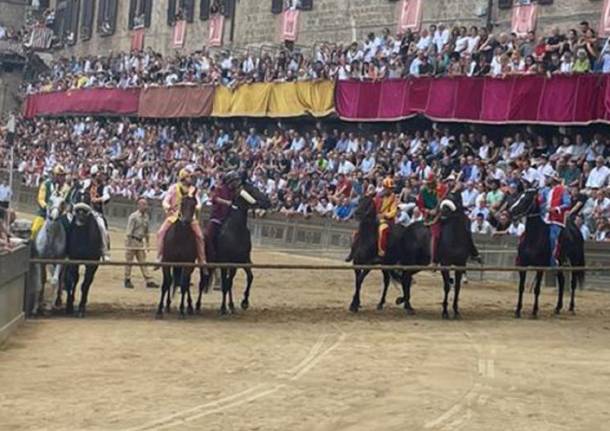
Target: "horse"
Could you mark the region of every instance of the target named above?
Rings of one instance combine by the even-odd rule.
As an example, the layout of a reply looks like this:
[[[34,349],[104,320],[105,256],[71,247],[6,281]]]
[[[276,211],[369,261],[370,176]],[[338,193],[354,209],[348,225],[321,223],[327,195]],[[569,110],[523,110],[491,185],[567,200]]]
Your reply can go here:
[[[371,196],[366,196],[361,199],[355,212],[355,216],[359,223],[358,233],[355,238],[352,250],[353,264],[358,265],[367,265],[378,263],[385,265],[428,265],[431,259],[430,250],[430,230],[421,221],[415,222],[407,226],[396,224],[391,227],[386,255],[380,259],[378,255],[378,227],[377,212],[374,200]],[[383,291],[376,309],[383,310],[389,285],[391,279],[398,281],[402,284],[403,297],[398,298],[396,302],[398,305],[403,304],[406,313],[411,315],[415,313],[410,301],[410,292],[412,281],[412,276],[419,271],[403,271],[399,273],[383,270]],[[355,291],[349,309],[355,313],[360,309],[360,293],[363,282],[370,270],[355,269]]]
[[[191,196],[184,196],[181,201],[179,219],[169,227],[164,239],[162,262],[195,262],[198,256],[196,238],[193,232],[191,225],[195,217],[197,202],[196,198]],[[164,299],[166,312],[170,312],[171,298],[170,288],[172,284],[181,288],[181,301],[179,310],[181,317],[185,318],[185,296],[188,296],[187,310],[188,314],[193,314],[192,298],[190,292],[190,281],[194,267],[164,266],[163,271],[163,280],[160,300],[157,311],[157,318],[163,318]]]
[[[468,227],[467,217],[457,204],[452,199],[448,198],[442,201],[440,205],[440,218],[441,230],[437,248],[435,261],[442,266],[465,266],[472,253],[472,235]],[[455,271],[453,280],[454,288],[453,308],[454,314],[454,318],[459,319],[461,316],[459,310],[459,295],[461,287],[461,282],[465,271]],[[451,289],[451,278],[449,270],[441,270],[443,281],[444,297],[442,305],[442,315],[443,319],[447,319],[449,315],[447,310],[449,293]]]
[[[81,297],[78,310],[78,317],[85,317],[86,307],[90,287],[93,281],[98,268],[98,264],[92,263],[100,260],[102,256],[102,234],[93,214],[91,207],[84,203],[76,203],[73,208],[73,218],[68,229],[67,236],[67,255],[70,260],[78,260],[93,261],[89,264],[85,264],[85,272],[83,281],[81,285]],[[74,304],[75,292],[79,279],[79,265],[69,263],[66,267],[65,281],[67,293],[66,314],[73,314],[74,310]]]
[[[271,205],[270,201],[266,195],[250,183],[245,182],[242,187],[242,191],[235,198],[231,212],[223,224],[218,234],[216,242],[216,252],[213,257],[214,263],[242,263],[247,264],[251,263],[251,236],[247,225],[248,217],[248,211],[255,208],[268,209]],[[235,312],[232,292],[233,282],[237,268],[221,268],[221,279],[222,301],[220,311],[222,315],[227,314],[227,295],[229,299],[228,306],[231,313]],[[254,277],[251,268],[244,268],[247,280],[246,288],[240,307],[246,311],[249,307],[249,296]],[[211,271],[206,274],[202,274],[196,308],[200,311],[203,292],[208,288],[212,278]]]
[[[533,187],[527,187],[508,210],[512,218],[526,217],[525,231],[520,240],[518,250],[517,265],[521,267],[533,266],[544,267],[550,267],[552,253],[549,236],[550,226],[543,220],[540,205],[538,201],[538,189]],[[584,240],[575,226],[568,224],[567,228],[563,230],[558,240],[560,249],[559,267],[557,271],[558,297],[555,314],[560,314],[563,307],[563,297],[565,285],[565,275],[559,268],[566,265],[568,260],[572,266],[585,266],[584,247]],[[520,319],[521,315],[526,279],[526,271],[519,271],[519,290],[518,301],[514,316]],[[575,292],[577,284],[583,285],[585,274],[581,271],[572,271],[572,285],[570,311],[574,313],[575,305]],[[543,273],[537,270],[534,291],[535,296],[532,316],[537,319],[539,308],[539,298]]]
[[[34,257],[45,259],[64,259],[66,256],[67,240],[67,227],[69,223],[63,211],[65,204],[64,200],[59,196],[53,194],[47,206],[46,217],[44,224],[34,239],[32,251]],[[44,313],[45,309],[47,305],[45,297],[45,285],[47,281],[47,277],[46,266],[41,264],[37,270],[39,277],[38,282],[40,283],[38,293],[34,307],[34,313]],[[50,267],[52,267],[52,276],[50,282],[52,290],[51,298],[55,297],[55,307],[61,306],[61,288],[62,264],[55,264]]]

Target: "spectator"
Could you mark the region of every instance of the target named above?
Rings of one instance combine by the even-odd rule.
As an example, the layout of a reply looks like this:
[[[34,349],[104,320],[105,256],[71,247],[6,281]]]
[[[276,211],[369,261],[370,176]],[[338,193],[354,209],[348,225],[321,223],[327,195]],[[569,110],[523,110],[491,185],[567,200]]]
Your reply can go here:
[[[487,235],[491,234],[493,230],[489,222],[485,218],[485,213],[479,212],[476,216],[475,221],[472,223],[471,228],[472,233]]]
[[[10,188],[5,180],[1,179],[0,182],[0,209],[6,210],[9,208],[9,204],[12,196],[12,192]]]
[[[610,169],[605,164],[604,157],[598,156],[596,159],[595,169],[594,167],[589,174],[588,178],[586,182],[586,187],[590,189],[596,188],[599,189],[605,187],[608,181],[608,177],[610,176]]]

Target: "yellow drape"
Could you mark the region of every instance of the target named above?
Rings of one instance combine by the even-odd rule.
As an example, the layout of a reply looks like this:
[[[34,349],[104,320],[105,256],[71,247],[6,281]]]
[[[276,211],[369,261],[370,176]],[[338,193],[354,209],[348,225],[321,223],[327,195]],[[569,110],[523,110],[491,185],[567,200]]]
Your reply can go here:
[[[261,83],[242,85],[233,90],[220,86],[216,87],[212,116],[223,117],[245,116],[250,117],[294,117],[309,114],[317,117],[326,116],[334,111],[334,81],[318,81],[316,82]]]

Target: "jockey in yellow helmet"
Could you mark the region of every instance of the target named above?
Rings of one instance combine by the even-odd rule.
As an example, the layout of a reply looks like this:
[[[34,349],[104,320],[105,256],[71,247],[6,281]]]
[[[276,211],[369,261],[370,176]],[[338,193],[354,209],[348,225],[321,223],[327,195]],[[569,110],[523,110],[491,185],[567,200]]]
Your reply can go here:
[[[199,222],[199,213],[201,209],[201,205],[196,187],[193,186],[192,173],[187,169],[180,169],[178,177],[178,182],[170,187],[162,203],[164,209],[167,217],[160,229],[157,236],[158,259],[161,260],[163,256],[163,245],[165,236],[170,226],[178,220],[180,216],[180,209],[183,196],[190,196],[195,197],[197,204],[197,208],[196,216],[193,220],[191,226],[195,235],[197,244],[198,259],[199,263],[206,263],[203,235]]]
[[[392,177],[387,177],[382,182],[383,189],[380,195],[376,197],[375,203],[376,205],[379,223],[378,234],[378,255],[383,258],[386,254],[390,230],[391,227],[394,223],[398,213],[398,205],[399,201],[394,191],[395,189],[395,184]]]
[[[31,238],[34,239],[44,224],[47,211],[47,207],[50,202],[52,196],[54,195],[66,198],[68,192],[65,180],[66,172],[63,166],[58,164],[53,168],[51,177],[40,184],[37,196],[37,203],[38,207],[37,216],[34,218],[31,229]]]

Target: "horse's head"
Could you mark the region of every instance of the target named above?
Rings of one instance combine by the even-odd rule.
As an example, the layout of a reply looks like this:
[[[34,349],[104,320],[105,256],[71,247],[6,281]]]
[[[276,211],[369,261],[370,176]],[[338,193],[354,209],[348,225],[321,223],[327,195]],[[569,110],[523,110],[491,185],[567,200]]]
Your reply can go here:
[[[50,199],[47,208],[47,219],[52,221],[56,221],[63,214],[64,208],[64,199],[57,195],[53,195]]]
[[[235,203],[239,208],[246,209],[254,208],[267,209],[271,208],[271,202],[269,198],[263,192],[253,185],[248,182],[245,182],[236,198]]]
[[[366,195],[361,198],[355,211],[354,215],[356,219],[362,221],[366,221],[376,219],[377,214],[377,210],[375,204],[374,197]]]
[[[92,214],[92,208],[86,204],[81,202],[74,205],[73,210],[74,217],[74,221],[77,226],[84,226],[88,222],[89,218]]]
[[[195,197],[191,196],[184,196],[181,202],[180,211],[180,222],[187,224],[190,224],[194,220],[197,206],[197,201]]]
[[[539,204],[537,199],[538,193],[538,189],[533,187],[525,189],[519,196],[515,202],[508,210],[511,217],[513,219],[535,214],[540,212]]]

